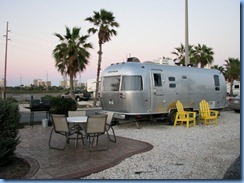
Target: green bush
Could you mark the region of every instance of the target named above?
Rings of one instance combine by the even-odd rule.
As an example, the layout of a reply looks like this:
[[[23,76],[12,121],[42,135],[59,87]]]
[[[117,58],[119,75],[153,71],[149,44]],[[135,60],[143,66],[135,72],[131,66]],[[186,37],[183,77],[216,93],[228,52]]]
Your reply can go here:
[[[19,137],[17,137],[19,130],[20,124],[19,126],[20,118],[21,116],[19,111],[18,104],[12,100],[10,99],[0,99],[0,166],[2,166],[10,162],[16,155],[15,156],[15,151],[17,146],[20,142]]]
[[[52,98],[53,98],[55,97],[51,95],[46,95],[42,97],[41,100],[50,100],[50,102]]]
[[[74,100],[70,98],[54,97],[50,97],[51,111],[50,111],[51,113],[60,114],[65,114],[66,116],[68,115],[68,111],[75,111],[77,108],[76,100],[75,102]]]

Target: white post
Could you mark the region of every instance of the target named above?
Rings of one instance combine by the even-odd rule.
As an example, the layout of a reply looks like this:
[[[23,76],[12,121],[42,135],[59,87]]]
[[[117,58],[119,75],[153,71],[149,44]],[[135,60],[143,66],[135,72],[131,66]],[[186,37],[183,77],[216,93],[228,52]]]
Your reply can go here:
[[[185,0],[185,65],[187,66],[189,63],[189,52],[188,47],[189,49],[188,38],[188,0]]]

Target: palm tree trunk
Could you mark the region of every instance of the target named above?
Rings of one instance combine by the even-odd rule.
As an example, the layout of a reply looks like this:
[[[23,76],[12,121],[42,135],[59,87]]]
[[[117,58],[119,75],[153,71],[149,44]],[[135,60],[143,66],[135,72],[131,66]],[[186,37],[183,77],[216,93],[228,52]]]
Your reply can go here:
[[[98,59],[98,61],[97,74],[96,83],[96,87],[94,100],[93,102],[93,106],[96,107],[97,99],[98,95],[99,85],[100,72],[101,68],[102,54],[102,45],[103,44],[99,43]]]
[[[71,98],[74,99],[75,99],[74,92],[73,79],[73,73],[70,73],[70,90]]]
[[[229,93],[230,91],[230,96],[233,96],[233,91],[232,87],[233,89],[234,80],[232,78],[230,81],[230,89]]]
[[[203,68],[204,68],[204,64],[202,60],[200,60],[200,67]]]

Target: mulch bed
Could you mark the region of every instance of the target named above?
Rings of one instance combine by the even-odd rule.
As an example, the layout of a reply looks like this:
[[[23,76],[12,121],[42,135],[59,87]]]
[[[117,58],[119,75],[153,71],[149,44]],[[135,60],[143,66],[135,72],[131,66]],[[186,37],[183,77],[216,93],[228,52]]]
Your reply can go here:
[[[3,179],[20,179],[24,178],[27,173],[29,172],[30,168],[30,167],[29,163],[25,160],[19,157],[15,157],[12,162],[4,166],[0,166],[0,178]]]

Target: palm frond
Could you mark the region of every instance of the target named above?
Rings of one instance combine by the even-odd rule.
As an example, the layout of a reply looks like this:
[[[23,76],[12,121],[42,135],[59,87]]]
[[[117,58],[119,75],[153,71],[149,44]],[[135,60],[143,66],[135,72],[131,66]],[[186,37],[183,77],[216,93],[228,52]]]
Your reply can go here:
[[[55,33],[53,34],[61,40],[59,41],[63,41],[64,39],[61,34]]]
[[[88,31],[89,35],[90,33],[94,34],[99,30],[94,28],[89,28]]]

